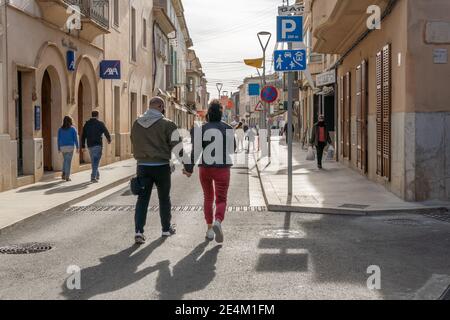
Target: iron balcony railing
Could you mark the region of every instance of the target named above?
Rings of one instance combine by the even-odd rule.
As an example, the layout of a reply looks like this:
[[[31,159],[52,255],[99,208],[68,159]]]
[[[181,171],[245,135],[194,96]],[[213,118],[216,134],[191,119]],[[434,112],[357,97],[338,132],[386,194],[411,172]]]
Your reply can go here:
[[[78,6],[81,12],[85,17],[90,19],[106,29],[109,29],[109,0],[63,0],[70,5]]]

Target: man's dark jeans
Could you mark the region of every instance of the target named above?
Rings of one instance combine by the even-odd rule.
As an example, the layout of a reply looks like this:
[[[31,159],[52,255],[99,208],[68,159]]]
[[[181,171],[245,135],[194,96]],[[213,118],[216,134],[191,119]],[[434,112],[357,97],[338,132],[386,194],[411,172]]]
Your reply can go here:
[[[160,215],[162,227],[162,231],[166,232],[170,231],[171,223],[171,200],[170,196],[171,186],[171,170],[169,165],[159,166],[154,167],[148,166],[138,166],[137,171],[137,175],[141,182],[145,184],[146,187],[144,193],[138,197],[136,208],[135,217],[136,233],[144,233],[144,229],[147,219],[147,214],[153,187],[156,185],[158,193],[160,208]]]
[[[317,154],[318,164],[319,167],[322,167],[322,163],[325,147],[326,149],[327,143],[323,142],[319,142],[319,144],[320,145],[316,146],[317,150]]]

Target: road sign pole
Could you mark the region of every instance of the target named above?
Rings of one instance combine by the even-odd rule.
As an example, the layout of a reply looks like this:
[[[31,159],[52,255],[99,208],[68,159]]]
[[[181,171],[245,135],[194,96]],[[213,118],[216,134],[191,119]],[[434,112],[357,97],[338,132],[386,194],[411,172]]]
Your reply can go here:
[[[288,127],[287,131],[288,143],[288,197],[292,198],[293,194],[293,134],[292,130],[293,122],[293,91],[294,73],[289,71],[288,76]],[[292,50],[293,45],[290,42],[288,45],[289,50]]]

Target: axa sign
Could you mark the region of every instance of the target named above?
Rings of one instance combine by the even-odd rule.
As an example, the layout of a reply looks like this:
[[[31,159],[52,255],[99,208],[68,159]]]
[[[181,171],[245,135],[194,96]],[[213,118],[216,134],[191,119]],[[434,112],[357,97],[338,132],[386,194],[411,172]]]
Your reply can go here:
[[[107,79],[120,80],[121,78],[121,64],[119,60],[105,60],[101,62],[100,67],[100,77],[103,79]]]

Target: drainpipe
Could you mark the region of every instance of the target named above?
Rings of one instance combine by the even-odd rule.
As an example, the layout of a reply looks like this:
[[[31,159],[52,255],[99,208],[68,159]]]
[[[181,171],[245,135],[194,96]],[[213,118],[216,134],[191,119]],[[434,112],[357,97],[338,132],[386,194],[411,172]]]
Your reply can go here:
[[[5,0],[4,9],[4,40],[5,46],[4,50],[5,54],[4,65],[4,69],[3,73],[6,75],[4,88],[5,88],[6,103],[3,111],[4,117],[2,125],[2,129],[1,131],[9,135],[10,134],[9,129],[8,123],[9,113],[9,100],[10,96],[9,87],[9,65],[8,44],[9,46],[8,37],[8,16],[7,11],[9,0]],[[11,134],[10,137],[11,139]]]

